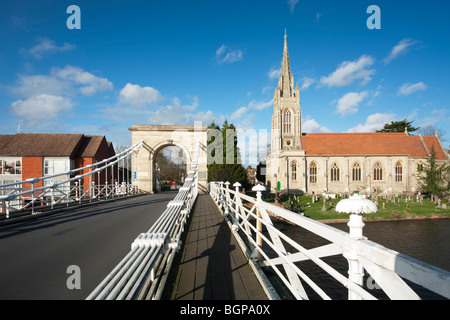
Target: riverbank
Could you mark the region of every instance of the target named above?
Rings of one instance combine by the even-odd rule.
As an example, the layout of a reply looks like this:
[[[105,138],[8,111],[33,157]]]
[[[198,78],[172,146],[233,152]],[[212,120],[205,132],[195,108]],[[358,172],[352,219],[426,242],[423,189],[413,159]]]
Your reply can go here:
[[[441,219],[446,219],[450,218],[450,215],[437,215],[431,214],[433,215],[410,216],[400,217],[371,217],[363,218],[363,222],[369,222],[390,221],[401,221],[420,220]],[[350,220],[348,219],[324,219],[320,220],[317,220],[325,224],[346,223]]]
[[[391,221],[414,220],[450,218],[450,205],[443,199],[438,205],[426,198],[422,199],[407,197],[395,197],[389,198],[379,197],[376,201],[378,212],[364,215],[363,221],[367,222],[384,221]],[[335,211],[336,204],[343,199],[327,199],[323,202],[323,198],[313,201],[311,197],[306,195],[286,197],[280,201],[280,205],[287,209],[323,223],[343,223],[348,222],[349,214],[341,213]]]

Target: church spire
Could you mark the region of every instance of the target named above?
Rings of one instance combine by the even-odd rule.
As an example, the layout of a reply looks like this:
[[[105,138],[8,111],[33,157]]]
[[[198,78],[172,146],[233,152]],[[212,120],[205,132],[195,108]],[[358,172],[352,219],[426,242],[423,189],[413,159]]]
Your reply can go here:
[[[283,55],[282,66],[281,76],[286,76],[288,79],[290,76],[290,71],[289,58],[287,44],[287,37],[286,30],[285,28],[284,43]]]
[[[285,28],[284,43],[283,55],[281,73],[279,81],[279,88],[281,89],[282,95],[282,96],[287,97],[291,96],[292,94],[293,86],[292,84],[293,80],[291,74],[289,61],[289,57],[287,45],[287,37],[286,30]]]

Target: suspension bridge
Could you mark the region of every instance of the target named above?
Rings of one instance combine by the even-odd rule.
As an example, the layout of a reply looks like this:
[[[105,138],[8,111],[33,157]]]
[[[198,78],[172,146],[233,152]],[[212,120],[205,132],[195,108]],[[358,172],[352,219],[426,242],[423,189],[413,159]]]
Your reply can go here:
[[[307,300],[313,295],[326,300],[332,298],[307,270],[302,269],[301,262],[309,261],[345,290],[349,300],[379,299],[379,295],[365,285],[367,278],[389,299],[420,299],[416,286],[425,288],[445,298],[450,298],[450,273],[387,248],[371,241],[363,235],[362,214],[371,208],[364,203],[361,210],[349,209],[349,233],[339,230],[262,200],[263,185],[255,186],[256,198],[241,193],[239,183],[211,182],[205,188],[198,182],[206,177],[199,178],[199,163],[204,164],[205,148],[203,141],[196,142],[187,177],[182,187],[175,193],[148,194],[133,180],[123,177],[122,182],[115,182],[120,174],[118,165],[140,158],[136,155],[143,150],[148,154],[151,148],[141,139],[131,147],[108,159],[82,168],[63,173],[68,179],[50,184],[44,182],[53,175],[0,186],[1,224],[0,235],[3,275],[0,279],[2,298],[52,299],[53,288],[61,287],[60,297],[93,300],[227,299],[290,299]],[[311,249],[291,239],[272,224],[274,215],[325,240],[326,244]],[[70,260],[70,266],[80,266],[82,279],[89,292],[71,296],[67,292],[82,292],[69,288],[67,268]],[[348,262],[348,274],[340,272],[326,261],[330,256],[341,256]],[[104,184],[81,184],[94,175],[105,175]],[[23,272],[8,280],[8,273],[13,274],[17,269]],[[360,204],[361,198],[348,199],[353,204]],[[31,283],[39,283],[37,288],[31,289]],[[50,265],[58,265],[60,269],[52,269]],[[74,234],[77,229],[84,232]]]

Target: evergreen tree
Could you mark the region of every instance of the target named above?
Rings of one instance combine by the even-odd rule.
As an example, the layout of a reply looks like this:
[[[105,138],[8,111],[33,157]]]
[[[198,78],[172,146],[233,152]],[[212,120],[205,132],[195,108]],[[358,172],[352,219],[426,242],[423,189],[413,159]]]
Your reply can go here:
[[[221,129],[213,121],[208,127],[209,131],[208,138],[208,155],[208,182],[217,181],[229,182],[233,184],[236,182],[240,182],[243,188],[248,188],[250,185],[247,178],[247,172],[241,163],[239,150],[237,146],[237,142],[236,129],[234,125],[225,120]],[[223,155],[219,155],[221,151]]]
[[[429,157],[421,172],[419,172],[417,179],[422,192],[431,194],[429,195],[439,196],[443,193],[449,191],[448,177],[449,173],[449,168],[448,164],[443,164],[439,165],[436,161],[436,153],[433,146]]]
[[[415,131],[419,129],[419,127],[413,127],[412,124],[413,121],[408,121],[404,119],[400,121],[391,121],[391,123],[387,124],[385,124],[383,128],[380,130],[376,130],[376,132],[405,132],[405,128],[407,128],[408,133],[414,132]]]

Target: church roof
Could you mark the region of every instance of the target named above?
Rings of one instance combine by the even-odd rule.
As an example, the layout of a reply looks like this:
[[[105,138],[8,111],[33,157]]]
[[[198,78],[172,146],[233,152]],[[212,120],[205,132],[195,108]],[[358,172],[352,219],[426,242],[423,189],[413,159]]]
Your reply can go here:
[[[301,136],[301,140],[302,146],[307,155],[403,155],[407,155],[411,157],[427,157],[433,146],[436,153],[436,159],[441,160],[446,160],[447,156],[436,136],[428,136],[410,135],[403,133],[306,133]]]

